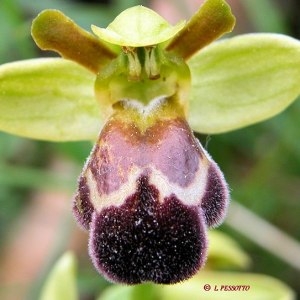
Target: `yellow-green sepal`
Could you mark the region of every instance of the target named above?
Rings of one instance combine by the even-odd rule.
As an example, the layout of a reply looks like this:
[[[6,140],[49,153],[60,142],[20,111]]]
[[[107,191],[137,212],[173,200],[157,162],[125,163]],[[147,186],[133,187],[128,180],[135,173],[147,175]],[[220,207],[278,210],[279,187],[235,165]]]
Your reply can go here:
[[[208,46],[188,61],[191,72],[192,82],[190,97],[190,107],[189,122],[194,131],[209,134],[221,133],[244,127],[267,119],[279,113],[296,100],[300,93],[300,42],[293,38],[278,34],[247,34],[214,43]]]
[[[25,137],[43,140],[54,141],[92,140],[96,138],[100,129],[102,122],[100,109],[94,96],[94,74],[76,63],[60,58],[46,58],[21,61],[5,64],[0,67],[0,130],[13,134]]]

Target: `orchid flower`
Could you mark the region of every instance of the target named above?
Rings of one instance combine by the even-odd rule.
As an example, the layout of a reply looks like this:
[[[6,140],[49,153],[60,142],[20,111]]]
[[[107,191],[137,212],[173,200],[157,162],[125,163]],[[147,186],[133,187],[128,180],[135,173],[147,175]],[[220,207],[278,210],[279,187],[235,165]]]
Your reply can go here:
[[[8,63],[0,67],[0,130],[26,137],[54,141],[91,140],[96,142],[79,178],[78,189],[73,201],[73,212],[78,223],[89,232],[89,252],[96,269],[110,281],[130,284],[151,281],[157,283],[175,283],[191,277],[205,264],[207,253],[207,228],[217,226],[224,220],[229,201],[229,190],[221,170],[195,137],[193,131],[209,134],[226,132],[262,121],[279,113],[295,100],[300,93],[300,42],[287,36],[276,34],[249,34],[212,42],[234,28],[235,20],[227,3],[222,0],[207,0],[189,21],[172,26],[153,11],[143,6],[132,7],[124,11],[106,28],[92,27],[94,35],[83,30],[59,10],[45,10],[37,16],[32,25],[32,36],[40,49],[57,51],[63,58],[44,58]]]

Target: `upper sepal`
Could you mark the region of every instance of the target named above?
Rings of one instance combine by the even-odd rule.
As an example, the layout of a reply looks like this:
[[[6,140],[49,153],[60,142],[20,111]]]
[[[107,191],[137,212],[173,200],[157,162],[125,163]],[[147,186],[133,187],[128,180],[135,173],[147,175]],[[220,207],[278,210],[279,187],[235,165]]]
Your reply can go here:
[[[171,25],[154,11],[148,8],[139,5],[127,9],[117,16],[113,22],[105,29],[92,25],[92,30],[100,39],[115,45],[130,47],[142,47],[160,44],[170,39],[178,33],[185,25],[185,21],[180,22],[174,26]]]

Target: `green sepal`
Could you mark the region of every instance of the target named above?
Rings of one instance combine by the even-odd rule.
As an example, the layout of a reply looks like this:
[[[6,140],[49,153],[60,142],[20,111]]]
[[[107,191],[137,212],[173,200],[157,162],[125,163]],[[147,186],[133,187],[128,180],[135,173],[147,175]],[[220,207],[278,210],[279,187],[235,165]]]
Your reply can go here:
[[[57,141],[93,140],[97,136],[101,126],[102,120],[100,114],[100,109],[94,96],[94,74],[77,64],[70,61],[59,58],[49,58],[45,59],[37,59],[21,61],[5,64],[0,67],[0,130],[26,137],[44,140]]]
[[[141,47],[159,44],[171,38],[184,27],[185,21],[180,22],[174,26],[172,26],[157,13],[150,9],[139,5],[127,9],[117,16],[113,22],[106,28],[100,28],[94,25],[92,27],[93,32],[101,39],[105,41],[119,46],[136,47]]]
[[[282,111],[295,100],[300,93],[300,42],[292,38],[278,34],[246,34],[211,44],[201,51],[188,62],[191,71],[192,81],[192,87],[190,95],[190,107],[189,122],[193,130],[203,133],[212,134],[230,131],[268,119]]]
[[[110,49],[110,48],[90,33],[84,30],[77,25],[70,19],[58,10],[43,10],[33,21],[32,26],[32,36],[38,46],[44,50],[52,50],[58,52],[63,57],[69,59],[78,63],[95,73],[98,73],[100,69],[118,55]]]
[[[180,57],[186,60],[190,58],[191,56],[202,48],[226,33],[231,32],[235,24],[235,17],[232,15],[230,7],[224,0],[206,0],[197,12],[192,17],[185,26],[170,42],[166,49],[175,53]]]

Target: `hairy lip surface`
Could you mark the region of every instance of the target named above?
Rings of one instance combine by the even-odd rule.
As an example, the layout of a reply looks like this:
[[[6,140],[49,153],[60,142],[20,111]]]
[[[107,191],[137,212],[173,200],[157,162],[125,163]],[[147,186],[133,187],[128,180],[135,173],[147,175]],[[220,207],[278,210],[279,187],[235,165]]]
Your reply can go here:
[[[140,177],[136,193],[129,197],[121,207],[113,207],[105,209],[99,214],[95,213],[91,224],[90,247],[90,254],[97,269],[109,279],[113,281],[130,284],[135,284],[149,281],[168,284],[181,281],[195,274],[206,258],[206,245],[205,226],[197,207],[186,207],[173,194],[161,204],[157,201],[159,191],[153,186],[149,185],[147,177]]]
[[[219,225],[225,217],[229,199],[228,187],[220,169],[194,136],[186,121],[181,116],[169,118],[158,117],[140,129],[130,117],[123,117],[122,112],[116,117],[112,116],[104,127],[79,179],[78,188],[73,207],[74,214],[79,224],[89,231],[89,253],[96,269],[110,281],[128,284],[136,284],[149,281],[154,283],[171,284],[185,280],[194,275],[205,263],[207,255],[207,228]]]

